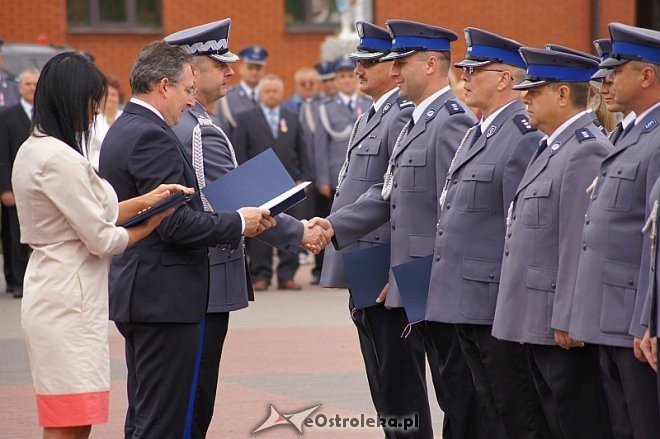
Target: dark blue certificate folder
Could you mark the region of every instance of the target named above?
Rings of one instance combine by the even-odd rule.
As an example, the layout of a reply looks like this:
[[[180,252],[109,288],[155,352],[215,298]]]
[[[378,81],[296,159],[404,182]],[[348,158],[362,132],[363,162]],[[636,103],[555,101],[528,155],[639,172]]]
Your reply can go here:
[[[426,306],[430,281],[431,270],[433,258],[433,254],[422,258],[418,258],[403,264],[391,268],[392,269],[398,288],[403,300],[404,306],[409,323],[413,323],[425,320]]]
[[[389,243],[382,245],[378,245],[368,248],[343,254],[345,269],[347,275],[350,292],[353,299],[353,303],[356,308],[361,309],[376,305],[376,299],[388,281],[390,265],[390,254],[391,248]]]
[[[117,225],[125,228],[137,225],[150,217],[167,209],[179,206],[181,204],[188,201],[191,198],[183,192],[179,192],[136,215]]]
[[[297,186],[273,150],[269,148],[206,186],[202,190],[215,212],[234,211],[243,207],[260,207],[269,208],[272,217],[286,210],[304,199],[305,195],[304,189],[310,182],[301,183]]]

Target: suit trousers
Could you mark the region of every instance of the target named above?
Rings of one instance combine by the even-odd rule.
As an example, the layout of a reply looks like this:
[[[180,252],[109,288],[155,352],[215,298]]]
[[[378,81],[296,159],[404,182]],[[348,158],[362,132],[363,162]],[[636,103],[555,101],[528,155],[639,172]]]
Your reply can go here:
[[[529,373],[527,353],[522,344],[495,339],[491,334],[492,325],[457,324],[456,329],[462,350],[475,382],[475,390],[484,423],[493,439],[549,439],[548,427],[532,381]]]
[[[419,415],[419,429],[408,431],[385,429],[386,438],[433,438],[432,423],[427,393],[425,370],[425,355],[424,340],[419,332],[412,332],[407,339],[400,337],[408,322],[403,308],[395,308],[388,310],[383,304],[361,309],[353,308],[352,298],[349,302],[352,319],[357,329],[360,346],[365,365],[372,400],[379,415],[400,418]],[[413,356],[418,356],[417,360],[413,362]]]
[[[150,323],[115,323],[125,340],[125,350],[128,373],[127,381],[128,407],[124,430],[126,439],[177,438],[189,438],[192,425],[192,404],[194,396],[196,368],[200,349],[200,335],[203,335],[204,324]]]
[[[7,226],[7,238],[9,246],[8,251],[9,255],[10,275],[10,279],[7,280],[8,284],[14,287],[22,288],[24,278],[27,266],[29,260],[30,250],[29,246],[20,242],[20,227],[16,206],[8,207],[4,206],[3,217],[6,216],[6,223],[3,221],[2,227]],[[3,240],[3,246],[5,245]]]
[[[10,289],[17,283],[13,276],[11,268],[11,251],[10,249],[11,245],[9,228],[7,207],[1,204],[0,225],[0,238],[2,243],[3,257],[3,267],[7,288]]]
[[[615,439],[657,439],[660,435],[660,416],[658,406],[658,396],[655,391],[657,387],[655,373],[648,365],[640,362],[634,357],[632,348],[613,347],[599,345],[601,375],[611,416],[612,427]]]
[[[322,195],[315,190],[314,192],[315,196],[315,207],[316,211],[314,215],[322,218],[326,218],[330,214],[334,197],[335,192],[334,188],[331,192],[331,196],[332,197],[328,198]],[[320,277],[323,265],[324,255],[324,251],[322,251],[315,255],[315,265],[312,270],[312,274]]]
[[[207,313],[206,318],[206,324],[200,364],[193,418],[192,438],[205,438],[213,415],[218,380],[221,355],[228,328],[229,312],[221,312],[219,313]]]
[[[485,426],[480,415],[475,393],[475,387],[473,379],[462,351],[454,324],[427,321],[421,324],[416,324],[427,339],[427,353],[437,400],[445,415],[443,430],[443,439],[468,439],[491,438],[491,432],[486,433]]]
[[[253,281],[258,280],[265,280],[270,283],[273,273],[273,247],[256,239],[247,239],[247,249],[249,256],[249,261],[250,273]],[[297,252],[292,255],[283,251],[278,249],[277,252],[279,258],[279,262],[277,268],[277,277],[278,281],[289,280],[293,279],[299,267],[299,261]]]
[[[531,375],[553,439],[594,438],[608,439],[612,437],[608,410],[599,376],[597,347],[593,345],[565,350],[558,346],[527,344]]]

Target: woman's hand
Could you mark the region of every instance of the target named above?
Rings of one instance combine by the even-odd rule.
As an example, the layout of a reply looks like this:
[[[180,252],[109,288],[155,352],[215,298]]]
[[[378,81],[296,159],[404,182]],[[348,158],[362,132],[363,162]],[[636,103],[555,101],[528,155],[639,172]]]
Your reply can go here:
[[[145,194],[140,197],[144,207],[141,210],[147,209],[177,193],[183,191],[186,195],[190,195],[194,194],[194,189],[177,184],[161,184],[155,189]]]

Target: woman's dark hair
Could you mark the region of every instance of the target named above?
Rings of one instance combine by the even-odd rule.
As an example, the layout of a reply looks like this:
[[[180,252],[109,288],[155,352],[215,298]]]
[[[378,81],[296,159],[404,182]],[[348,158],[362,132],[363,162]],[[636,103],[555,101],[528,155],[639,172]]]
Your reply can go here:
[[[45,135],[54,137],[67,144],[80,153],[83,142],[88,142],[90,122],[98,111],[102,100],[106,93],[107,83],[103,74],[86,57],[74,52],[65,52],[57,55],[47,62],[42,70],[38,81],[34,99],[34,115],[31,130],[36,129]]]

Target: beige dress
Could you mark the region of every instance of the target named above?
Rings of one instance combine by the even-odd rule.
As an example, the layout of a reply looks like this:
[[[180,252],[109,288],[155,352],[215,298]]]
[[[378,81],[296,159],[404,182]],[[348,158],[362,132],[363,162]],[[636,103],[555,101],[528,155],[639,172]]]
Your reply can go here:
[[[13,167],[12,182],[21,230],[21,242],[29,244],[33,250],[25,275],[21,314],[21,322],[25,332],[37,402],[40,424],[47,427],[85,425],[107,422],[110,379],[108,341],[108,273],[110,256],[123,252],[129,242],[126,229],[114,227],[118,212],[118,201],[112,187],[98,176],[90,163],[72,148],[55,138],[31,136],[19,149]]]

